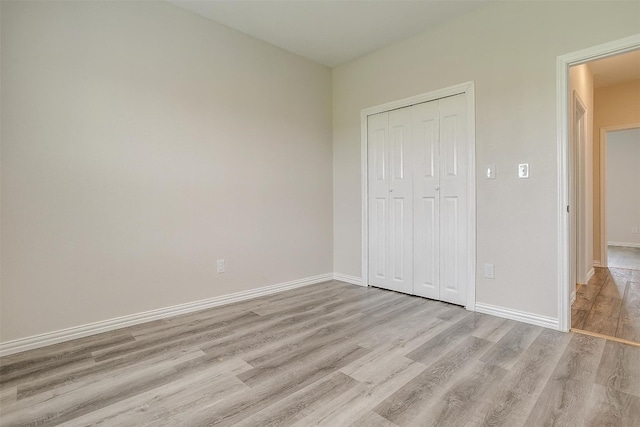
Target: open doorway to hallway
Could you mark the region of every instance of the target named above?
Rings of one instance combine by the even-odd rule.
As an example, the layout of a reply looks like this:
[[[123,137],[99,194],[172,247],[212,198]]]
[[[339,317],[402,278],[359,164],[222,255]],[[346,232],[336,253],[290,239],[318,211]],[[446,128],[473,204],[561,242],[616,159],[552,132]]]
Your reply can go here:
[[[640,52],[638,50],[570,67],[570,85],[573,95],[570,134],[570,201],[573,212],[570,216],[571,252],[571,283],[576,284],[575,298],[571,308],[571,328],[575,331],[599,336],[640,346],[640,235],[636,227],[640,227]]]

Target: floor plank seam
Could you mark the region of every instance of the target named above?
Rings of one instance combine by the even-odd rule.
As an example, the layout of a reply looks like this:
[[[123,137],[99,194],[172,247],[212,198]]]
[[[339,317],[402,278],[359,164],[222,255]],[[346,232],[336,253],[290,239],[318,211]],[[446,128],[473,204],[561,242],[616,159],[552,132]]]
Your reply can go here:
[[[574,328],[571,328],[570,331],[576,333],[590,336],[600,338],[611,341],[629,345],[634,346],[640,347],[640,342],[633,341],[602,334],[586,330]]]

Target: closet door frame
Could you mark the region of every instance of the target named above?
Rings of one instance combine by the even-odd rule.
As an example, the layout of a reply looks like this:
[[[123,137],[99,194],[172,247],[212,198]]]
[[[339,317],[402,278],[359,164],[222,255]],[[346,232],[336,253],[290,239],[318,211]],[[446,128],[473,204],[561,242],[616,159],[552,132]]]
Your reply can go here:
[[[368,108],[361,110],[361,210],[362,214],[361,247],[362,258],[361,263],[362,282],[363,286],[369,286],[368,272],[369,268],[369,258],[368,199],[368,116],[460,94],[465,94],[466,105],[468,150],[468,188],[469,206],[467,218],[468,236],[468,257],[467,276],[469,280],[467,287],[466,304],[465,309],[475,312],[476,280],[476,184],[475,161],[475,101],[474,82],[470,81],[457,85]]]

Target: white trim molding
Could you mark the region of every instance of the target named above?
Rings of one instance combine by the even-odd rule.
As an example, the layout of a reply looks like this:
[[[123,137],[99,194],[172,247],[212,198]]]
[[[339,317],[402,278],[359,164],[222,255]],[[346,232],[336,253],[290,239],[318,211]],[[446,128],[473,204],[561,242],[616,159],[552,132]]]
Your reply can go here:
[[[340,273],[333,273],[333,280],[341,281],[344,282],[360,286],[365,286],[362,281],[361,277],[353,276]]]
[[[361,257],[362,277],[361,282],[364,286],[368,286],[368,202],[368,164],[367,159],[368,153],[367,120],[368,116],[383,112],[406,107],[460,94],[466,94],[467,110],[467,122],[469,155],[468,168],[470,180],[468,185],[469,205],[469,212],[467,221],[468,233],[469,262],[466,267],[469,280],[467,287],[467,297],[466,310],[475,311],[476,287],[476,180],[475,165],[476,159],[475,100],[475,85],[473,80],[460,84],[364,109],[361,112],[361,241]]]
[[[526,323],[535,325],[556,330],[559,329],[558,319],[554,318],[530,313],[492,305],[478,302],[476,302],[475,309],[476,312],[482,313]]]
[[[56,331],[6,342],[0,343],[0,357],[84,337],[156,320],[194,312],[214,307],[251,299],[284,291],[328,281],[333,279],[334,274],[329,273],[305,278],[244,291],[212,298],[197,301],[143,312]]]
[[[572,306],[576,299],[576,293],[577,291],[575,290],[571,292],[571,296],[570,301]]]
[[[587,275],[585,284],[588,284],[591,279],[592,279],[595,274],[595,269],[592,267],[589,271]]]
[[[613,242],[611,241],[606,243],[608,243],[608,246],[624,247],[635,248],[640,248],[640,243],[620,242]]]
[[[599,260],[593,260],[593,266],[594,268],[598,268],[601,267],[601,261]]]
[[[557,202],[558,268],[558,310],[557,329],[568,332],[570,327],[570,297],[571,293],[570,274],[570,250],[569,215],[566,207],[570,205],[569,180],[569,126],[570,120],[569,67],[598,59],[631,51],[640,48],[640,33],[629,37],[567,54],[557,57],[557,106],[556,110],[557,114]]]

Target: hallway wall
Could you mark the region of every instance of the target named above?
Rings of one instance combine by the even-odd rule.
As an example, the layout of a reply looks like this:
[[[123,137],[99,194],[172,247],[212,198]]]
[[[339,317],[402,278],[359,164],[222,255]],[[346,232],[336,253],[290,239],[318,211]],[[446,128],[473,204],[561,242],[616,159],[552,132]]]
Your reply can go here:
[[[601,226],[600,167],[602,128],[635,124],[640,124],[640,79],[632,82],[601,88],[594,89],[594,109],[593,180],[593,204],[593,223],[594,231],[593,254],[594,264],[599,265],[603,257],[602,251]]]
[[[594,77],[587,63],[570,68],[569,83],[571,98],[570,143],[574,144],[575,140],[576,129],[573,129],[575,112],[574,94],[578,98],[585,108],[586,133],[584,147],[574,147],[576,159],[580,164],[578,168],[578,177],[575,188],[577,199],[581,204],[574,209],[574,215],[579,216],[578,223],[582,226],[576,229],[576,239],[580,247],[576,254],[578,258],[576,283],[585,284],[593,265],[593,154]]]

